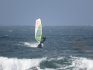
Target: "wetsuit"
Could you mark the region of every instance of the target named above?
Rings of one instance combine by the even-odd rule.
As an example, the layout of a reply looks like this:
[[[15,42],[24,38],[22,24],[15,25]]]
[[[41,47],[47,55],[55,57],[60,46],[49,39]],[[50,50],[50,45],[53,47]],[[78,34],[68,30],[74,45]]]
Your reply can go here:
[[[42,48],[42,45],[46,39],[46,37],[42,37],[40,44],[39,43],[38,48]]]

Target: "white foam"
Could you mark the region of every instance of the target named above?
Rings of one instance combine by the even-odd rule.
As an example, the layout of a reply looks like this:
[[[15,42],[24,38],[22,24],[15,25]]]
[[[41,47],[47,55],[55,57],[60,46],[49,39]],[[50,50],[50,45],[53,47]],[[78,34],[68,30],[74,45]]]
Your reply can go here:
[[[34,43],[33,41],[33,43],[29,42],[24,42],[24,45],[27,47],[31,47],[36,48],[38,45],[38,43]]]
[[[68,70],[69,69],[70,70],[71,69],[71,70],[93,70],[93,60],[88,58],[84,58],[84,57],[72,57],[73,56],[69,57],[69,59],[68,59],[68,63],[66,61],[67,65],[66,64],[58,64],[58,63],[55,63],[59,67],[53,70],[59,70],[59,69],[61,70],[62,69],[62,70]],[[50,58],[49,61],[56,60],[57,61],[57,60],[64,60],[65,58],[67,59],[66,57]],[[68,63],[71,63],[68,65]],[[47,70],[47,68],[45,70]],[[50,70],[52,70],[51,68]],[[64,61],[65,62],[65,61]],[[72,69],[71,68],[72,68]],[[48,69],[49,70],[49,69]]]
[[[0,70],[31,70],[32,67],[35,67],[39,70],[40,69],[39,66],[40,62],[44,59],[43,58],[41,59],[37,58],[39,59],[24,59],[10,58],[4,57],[0,57]]]
[[[57,69],[64,69],[64,70],[72,68],[72,70],[93,70],[93,60],[91,59],[80,57],[72,57],[71,60],[73,61],[70,61],[71,65],[66,66],[68,65],[64,66],[59,66],[61,67]]]
[[[47,67],[43,69],[40,68],[40,64],[42,61],[49,60],[51,62],[53,60],[57,60],[55,61],[63,59],[61,60],[63,60],[67,57],[62,57],[55,58],[53,59],[54,58],[47,59],[46,57],[44,58],[27,59],[22,59],[14,58],[0,57],[0,70],[67,70],[71,68],[73,68],[71,70],[88,70],[93,70],[93,60],[91,59],[79,57],[72,57],[67,60],[71,60],[69,65],[67,64],[68,65],[63,64],[59,64],[55,62],[53,63],[56,64],[57,64],[58,68],[54,69],[56,68],[47,68]]]
[[[72,62],[72,66],[76,68],[74,69],[82,69],[89,70],[93,70],[93,60],[92,59],[84,58],[77,58]]]

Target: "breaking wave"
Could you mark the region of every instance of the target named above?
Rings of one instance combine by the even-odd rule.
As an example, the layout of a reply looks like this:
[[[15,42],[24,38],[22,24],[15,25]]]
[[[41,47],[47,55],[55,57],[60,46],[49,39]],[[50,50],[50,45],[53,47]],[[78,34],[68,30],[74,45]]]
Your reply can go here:
[[[93,60],[91,59],[80,57],[63,57],[49,58],[45,57],[41,58],[27,59],[23,58],[23,59],[14,58],[0,57],[0,70],[93,70]]]
[[[31,70],[36,69],[34,68],[39,69],[39,65],[41,61],[42,60],[44,59],[38,59],[40,58],[36,59],[22,59],[14,58],[0,57],[0,70]],[[34,69],[32,69],[32,68],[33,68]]]

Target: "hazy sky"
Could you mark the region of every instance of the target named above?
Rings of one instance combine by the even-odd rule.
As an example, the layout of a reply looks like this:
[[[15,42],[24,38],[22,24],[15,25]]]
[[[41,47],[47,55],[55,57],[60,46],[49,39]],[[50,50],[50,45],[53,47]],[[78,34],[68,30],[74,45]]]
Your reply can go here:
[[[93,25],[93,0],[0,0],[0,26],[5,25],[30,25],[30,26],[35,24],[35,20],[38,18],[41,18],[42,20],[43,25],[53,25],[58,26],[63,25],[61,26],[68,25]]]

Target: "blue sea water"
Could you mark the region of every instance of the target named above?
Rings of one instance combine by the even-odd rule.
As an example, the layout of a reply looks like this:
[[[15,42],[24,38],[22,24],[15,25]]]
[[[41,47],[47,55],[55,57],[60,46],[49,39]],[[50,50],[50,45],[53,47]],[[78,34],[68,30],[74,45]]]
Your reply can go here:
[[[91,26],[47,26],[43,27],[43,35],[46,36],[46,41],[44,43],[44,47],[42,48],[33,48],[38,45],[37,44],[34,38],[34,27],[32,26],[1,26],[0,29],[0,70],[93,70],[93,27]]]

